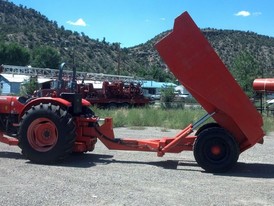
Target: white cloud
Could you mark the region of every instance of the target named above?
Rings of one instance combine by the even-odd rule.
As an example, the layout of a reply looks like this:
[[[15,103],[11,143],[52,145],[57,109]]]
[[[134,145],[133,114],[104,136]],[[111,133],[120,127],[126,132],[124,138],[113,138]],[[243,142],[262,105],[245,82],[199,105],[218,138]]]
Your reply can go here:
[[[160,18],[160,20],[165,21],[167,19],[165,18]]]
[[[252,12],[252,13],[248,11],[243,11],[245,10],[241,11],[240,11],[234,14],[236,16],[248,17],[249,16],[258,16],[262,15],[262,12],[256,11],[258,12]]]
[[[241,16],[246,17],[251,15],[252,14],[248,11],[240,11],[236,13],[235,16]]]
[[[78,20],[74,22],[70,21],[67,21],[68,24],[76,26],[83,26],[83,27],[87,26],[87,25],[83,19],[81,18],[78,19]]]

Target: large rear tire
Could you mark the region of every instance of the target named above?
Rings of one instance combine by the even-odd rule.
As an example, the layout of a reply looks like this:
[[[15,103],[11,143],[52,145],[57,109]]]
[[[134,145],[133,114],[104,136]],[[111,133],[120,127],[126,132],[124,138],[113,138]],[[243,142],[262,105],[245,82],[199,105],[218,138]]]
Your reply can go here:
[[[32,108],[25,112],[21,122],[19,133],[19,146],[22,150],[22,152],[27,158],[33,162],[41,164],[49,164],[64,159],[67,155],[71,153],[73,148],[76,136],[75,131],[75,125],[73,121],[72,116],[59,106],[48,104],[42,104],[34,106]]]
[[[235,140],[227,131],[222,128],[215,127],[211,127],[202,131],[199,134],[194,144],[194,156],[199,166],[203,168],[206,172],[210,172],[215,173],[225,172],[231,169],[236,163],[238,159],[239,155],[239,146]]]

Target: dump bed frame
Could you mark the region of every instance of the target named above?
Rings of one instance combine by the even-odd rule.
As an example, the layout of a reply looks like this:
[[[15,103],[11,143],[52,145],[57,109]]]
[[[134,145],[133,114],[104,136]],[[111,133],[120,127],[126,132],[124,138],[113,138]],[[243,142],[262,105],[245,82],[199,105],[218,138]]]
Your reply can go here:
[[[208,113],[208,114],[195,123],[189,125],[172,138],[164,137],[160,139],[120,139],[114,138],[114,133],[106,128],[112,127],[110,119],[106,119],[105,124],[97,131],[100,135],[99,138],[109,149],[122,150],[149,151],[157,152],[158,156],[162,156],[166,153],[178,153],[187,150],[193,150],[195,159],[200,166],[209,172],[223,172],[232,168],[237,161],[240,153],[256,144],[258,142],[262,142],[264,134],[262,127],[263,123],[262,118],[246,95],[235,80],[197,26],[186,11],[175,20],[174,30],[156,44],[156,48],[160,55],[177,78],[196,99]],[[206,124],[199,128],[194,135],[193,131],[209,118],[210,116],[217,122]]]
[[[257,111],[249,99],[245,94],[216,53],[188,13],[184,12],[183,14],[176,18],[173,31],[156,44],[157,49],[164,61],[172,72],[182,85],[189,91],[208,113],[216,112],[213,116],[214,120],[222,127],[229,131],[235,138],[239,144],[241,152],[251,147],[263,138],[264,134],[262,127],[263,123],[261,115]]]

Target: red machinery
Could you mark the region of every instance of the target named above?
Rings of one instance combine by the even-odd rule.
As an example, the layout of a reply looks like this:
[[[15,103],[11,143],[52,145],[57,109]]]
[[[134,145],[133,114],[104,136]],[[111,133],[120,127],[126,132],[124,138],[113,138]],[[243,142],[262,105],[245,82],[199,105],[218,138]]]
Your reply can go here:
[[[260,79],[255,79],[253,82],[253,87],[254,91],[259,92],[274,92],[274,78],[258,78]]]
[[[259,100],[258,108],[257,106],[258,111],[263,112],[263,110],[266,110],[268,115],[270,111],[273,115],[273,100],[268,100],[267,102],[267,95],[273,93],[274,93],[274,78],[258,78],[253,81],[253,90],[255,91],[254,100]],[[266,104],[263,103],[263,100],[266,100]]]
[[[34,92],[34,97],[59,97],[61,93],[66,92],[73,92],[81,94],[83,98],[90,102],[92,106],[93,104],[100,108],[130,107],[143,106],[147,105],[151,103],[150,99],[144,96],[142,91],[141,84],[133,82],[118,81],[118,80],[111,82],[105,80],[102,84],[102,88],[94,88],[93,83],[85,83],[77,84],[76,79],[76,69],[77,68],[73,67],[73,73],[72,78],[67,78],[67,80],[64,80],[63,75],[63,70],[65,63],[60,64],[58,79],[55,86],[54,84],[52,89],[41,89]]]
[[[18,145],[22,148],[22,153],[28,157],[31,161],[39,163],[50,163],[63,158],[72,151],[79,152],[92,151],[98,138],[108,149],[122,150],[145,151],[156,152],[158,156],[162,156],[166,153],[178,153],[185,150],[189,151],[193,150],[196,161],[202,168],[209,172],[223,172],[228,170],[236,164],[240,153],[253,146],[258,142],[262,142],[264,134],[261,128],[263,123],[261,117],[224,65],[186,11],[176,19],[173,31],[155,45],[158,51],[176,77],[200,103],[208,113],[196,123],[191,124],[176,135],[170,138],[166,137],[158,139],[118,139],[114,137],[111,118],[106,118],[103,124],[99,126],[99,120],[89,108],[89,103],[81,99],[78,94],[68,93],[61,94],[60,98],[44,97],[23,101],[17,97],[1,97],[0,102],[2,142]],[[210,116],[218,123],[210,123],[200,127],[195,134],[190,135]],[[5,137],[4,134],[14,135],[15,138]]]
[[[139,83],[119,81],[107,82],[109,81],[103,81],[102,88],[98,89],[94,88],[92,83],[84,84],[79,84],[77,88],[77,93],[81,93],[83,98],[89,101],[93,105],[95,105],[101,108],[127,107],[136,106],[144,106],[150,103],[150,99],[143,95],[141,86]]]
[[[91,103],[91,105],[94,105],[100,108],[133,107],[143,106],[147,105],[153,101],[143,95],[141,85],[138,83],[131,82],[129,83],[122,81],[116,81],[110,82],[105,80],[102,84],[102,88],[94,88],[92,83],[85,83],[77,84],[75,89],[73,91],[64,84],[64,87],[53,89],[42,89],[35,91],[34,96],[43,97],[54,97],[59,96],[62,92],[73,92],[81,94],[83,99],[85,99]],[[69,82],[65,82],[66,84]]]

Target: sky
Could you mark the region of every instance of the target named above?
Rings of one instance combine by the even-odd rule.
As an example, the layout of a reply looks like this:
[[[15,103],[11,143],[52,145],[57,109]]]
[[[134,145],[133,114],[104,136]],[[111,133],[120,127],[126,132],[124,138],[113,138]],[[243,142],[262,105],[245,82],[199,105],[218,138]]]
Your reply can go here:
[[[63,26],[67,29],[83,33],[93,39],[105,40],[111,43],[120,43],[122,47],[129,47],[144,43],[162,32],[172,29],[175,18],[185,11],[189,13],[200,29],[201,28],[232,29],[232,30],[251,31],[260,34],[274,37],[274,0],[76,0],[8,0],[17,5],[22,5],[36,10],[47,17],[49,20],[56,21],[59,27]]]

